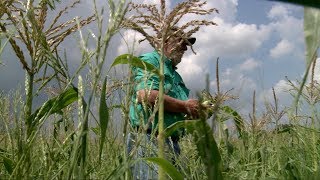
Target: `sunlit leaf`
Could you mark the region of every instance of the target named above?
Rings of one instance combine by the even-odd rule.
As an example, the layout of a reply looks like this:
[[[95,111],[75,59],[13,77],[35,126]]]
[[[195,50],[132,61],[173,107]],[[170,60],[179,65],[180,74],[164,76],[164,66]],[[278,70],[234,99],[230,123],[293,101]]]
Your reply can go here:
[[[142,60],[141,59],[130,54],[124,54],[122,55],[121,55],[116,58],[111,66],[112,67],[113,67],[120,64],[129,64],[135,67],[136,67],[147,70],[148,71],[154,73],[158,75],[160,74],[158,69],[154,66],[153,65]]]
[[[161,167],[172,179],[177,180],[182,180],[184,179],[181,173],[168,161],[164,159],[155,157],[151,157],[149,158],[144,158],[145,161],[146,159],[146,161],[154,163]]]
[[[108,124],[109,118],[109,110],[106,103],[106,84],[107,78],[105,78],[102,88],[101,96],[100,101],[99,113],[100,125],[101,136],[100,139],[99,159],[100,160],[101,160],[101,156],[103,148],[103,146],[106,136],[106,132]]]

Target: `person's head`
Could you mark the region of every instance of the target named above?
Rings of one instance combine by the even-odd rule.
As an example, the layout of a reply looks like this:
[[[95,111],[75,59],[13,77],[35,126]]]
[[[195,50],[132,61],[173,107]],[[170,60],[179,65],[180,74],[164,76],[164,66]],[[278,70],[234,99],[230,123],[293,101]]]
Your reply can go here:
[[[165,42],[164,53],[172,62],[174,66],[175,66],[181,62],[182,57],[187,49],[188,49],[187,46],[190,46],[194,44],[196,40],[196,38],[192,37],[187,37],[185,33],[177,28],[175,27],[174,26],[171,30],[170,34],[169,32],[170,38]]]

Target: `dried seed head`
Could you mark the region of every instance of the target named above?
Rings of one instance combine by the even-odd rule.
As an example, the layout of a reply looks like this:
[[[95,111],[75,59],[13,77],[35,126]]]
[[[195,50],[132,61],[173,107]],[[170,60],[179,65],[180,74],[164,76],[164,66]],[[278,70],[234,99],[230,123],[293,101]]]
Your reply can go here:
[[[212,21],[202,20],[196,20],[190,21],[183,25],[179,27],[177,25],[182,18],[187,14],[204,15],[208,15],[214,12],[218,13],[218,10],[214,8],[208,9],[203,8],[207,1],[195,0],[188,0],[179,4],[170,12],[166,14],[166,7],[165,0],[160,0],[160,7],[153,5],[129,3],[128,11],[135,14],[125,18],[121,26],[126,29],[132,29],[137,31],[143,35],[149,42],[151,46],[160,51],[161,44],[171,37],[178,33],[170,31],[174,27],[178,27],[178,31],[185,32],[186,37],[189,37],[200,29],[201,25],[202,26],[218,25]],[[151,29],[153,32],[147,32],[146,29]],[[187,29],[191,29],[187,31]]]

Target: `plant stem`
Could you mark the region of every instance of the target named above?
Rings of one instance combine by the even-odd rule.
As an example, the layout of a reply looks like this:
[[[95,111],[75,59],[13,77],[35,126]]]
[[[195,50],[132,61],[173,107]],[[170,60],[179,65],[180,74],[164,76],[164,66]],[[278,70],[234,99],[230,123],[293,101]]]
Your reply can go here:
[[[32,121],[28,118],[30,117],[32,113],[33,95],[33,88],[34,74],[32,73],[26,73],[25,89],[26,93],[26,101],[24,109],[25,109],[25,117],[27,129],[27,138],[28,138],[32,131]]]
[[[34,74],[32,73],[27,72],[26,75],[25,85],[26,97],[26,101],[24,109],[25,113],[25,124],[26,122],[27,131],[26,138],[24,146],[25,161],[23,161],[22,166],[25,167],[25,174],[27,175],[31,174],[29,172],[31,165],[31,153],[30,155],[31,150],[32,149],[28,148],[28,142],[34,128],[33,125],[32,119],[30,117],[32,113],[33,95],[33,88]],[[20,169],[20,166],[18,172],[18,177],[23,173]]]
[[[158,134],[158,154],[159,158],[165,158],[164,153],[164,141],[165,141],[163,132],[164,130],[164,42],[165,36],[162,36],[161,52],[160,63],[160,75],[159,80],[160,78],[159,89],[159,102],[158,127],[159,125]],[[165,179],[165,174],[164,170],[160,167],[159,168],[159,178],[160,180]]]

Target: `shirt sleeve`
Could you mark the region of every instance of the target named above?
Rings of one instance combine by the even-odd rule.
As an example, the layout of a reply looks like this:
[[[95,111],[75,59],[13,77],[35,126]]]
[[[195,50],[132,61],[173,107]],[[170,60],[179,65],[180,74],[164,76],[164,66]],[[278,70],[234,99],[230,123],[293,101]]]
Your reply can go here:
[[[135,91],[138,91],[143,89],[152,90],[159,90],[159,79],[158,75],[155,74],[146,70],[147,69],[135,68],[134,69],[134,80],[136,84],[135,89]],[[158,60],[154,57],[150,56],[140,56],[140,60],[141,59],[146,62],[153,65],[154,66],[159,69],[159,64]]]

